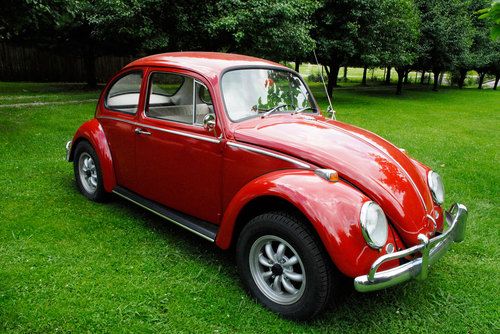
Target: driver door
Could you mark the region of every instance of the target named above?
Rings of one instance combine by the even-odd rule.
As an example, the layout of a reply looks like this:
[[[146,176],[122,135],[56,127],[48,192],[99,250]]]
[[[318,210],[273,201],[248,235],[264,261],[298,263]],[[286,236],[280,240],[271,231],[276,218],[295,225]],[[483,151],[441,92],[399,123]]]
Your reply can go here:
[[[139,120],[140,125],[136,130],[136,163],[139,194],[166,206],[211,223],[218,224],[221,212],[222,152],[222,143],[214,134],[203,127],[203,120],[206,115],[215,113],[208,88],[201,81],[189,73],[160,70],[149,72],[148,82],[149,82],[144,111]]]

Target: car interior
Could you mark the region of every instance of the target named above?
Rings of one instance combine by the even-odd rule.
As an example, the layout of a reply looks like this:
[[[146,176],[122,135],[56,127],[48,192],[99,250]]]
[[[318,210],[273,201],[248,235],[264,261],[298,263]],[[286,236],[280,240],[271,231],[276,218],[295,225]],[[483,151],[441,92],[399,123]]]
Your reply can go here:
[[[146,103],[146,115],[149,117],[191,124],[203,124],[203,120],[206,115],[214,113],[212,100],[207,87],[192,78],[171,73],[157,72],[151,74],[150,81],[150,87]],[[122,112],[134,114],[137,110],[139,100],[140,88],[142,77],[142,73],[132,73],[121,78],[112,86],[108,93],[106,104],[108,108]]]

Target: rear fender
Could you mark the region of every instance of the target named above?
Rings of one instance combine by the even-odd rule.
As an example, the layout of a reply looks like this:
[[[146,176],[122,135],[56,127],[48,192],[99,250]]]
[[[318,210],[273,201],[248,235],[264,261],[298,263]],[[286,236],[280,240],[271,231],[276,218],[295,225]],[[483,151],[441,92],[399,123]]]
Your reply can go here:
[[[102,174],[104,188],[107,192],[111,192],[116,186],[116,179],[114,171],[112,158],[107,139],[101,125],[97,119],[91,119],[80,126],[75,135],[72,142],[73,142],[68,160],[73,161],[74,157],[74,151],[79,142],[86,139],[93,147],[98,157]]]
[[[332,260],[340,271],[351,278],[367,273],[372,263],[380,256],[385,254],[385,250],[379,251],[369,247],[364,238],[360,227],[359,218],[362,205],[369,199],[355,188],[342,181],[334,183],[326,181],[309,170],[294,170],[277,171],[262,176],[245,185],[234,197],[229,204],[223,217],[219,231],[216,238],[216,244],[226,250],[237,237],[234,233],[239,213],[253,200],[263,196],[270,196],[279,198],[288,202],[300,211],[309,221],[319,237]],[[389,233],[388,241],[394,244],[393,233]],[[386,267],[393,267],[395,263],[389,263]]]

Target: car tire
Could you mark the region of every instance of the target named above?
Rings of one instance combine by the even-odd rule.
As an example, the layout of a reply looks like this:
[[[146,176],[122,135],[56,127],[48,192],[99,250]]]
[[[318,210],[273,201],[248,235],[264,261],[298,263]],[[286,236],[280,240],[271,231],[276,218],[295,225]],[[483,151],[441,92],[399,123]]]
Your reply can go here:
[[[336,277],[332,263],[319,239],[303,219],[285,212],[272,212],[257,216],[244,226],[238,238],[236,255],[239,272],[243,282],[252,297],[269,309],[289,319],[306,320],[320,313],[331,300],[336,282]]]
[[[102,202],[106,200],[108,195],[105,190],[103,184],[102,172],[101,172],[99,159],[95,151],[89,142],[85,141],[80,141],[74,151],[74,157],[73,161],[75,178],[77,186],[80,192],[89,199],[96,202]]]

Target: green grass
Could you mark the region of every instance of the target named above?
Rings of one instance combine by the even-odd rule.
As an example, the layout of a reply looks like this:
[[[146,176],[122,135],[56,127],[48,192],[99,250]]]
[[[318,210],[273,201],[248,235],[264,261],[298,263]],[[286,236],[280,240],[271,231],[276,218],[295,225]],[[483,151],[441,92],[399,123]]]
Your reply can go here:
[[[0,82],[0,106],[5,105],[9,105],[29,103],[61,102],[68,101],[77,101],[98,99],[100,90],[90,89],[86,88],[84,84],[60,83],[31,83],[21,82],[17,83],[11,82]]]
[[[233,256],[137,207],[117,198],[106,204],[92,203],[79,194],[74,184],[72,166],[64,161],[64,145],[81,123],[94,115],[95,103],[61,104],[0,109],[0,331],[19,332],[138,332],[291,333],[306,332],[339,333],[344,332],[363,333],[498,333],[500,328],[499,203],[499,144],[500,114],[499,93],[492,91],[444,89],[436,93],[428,90],[408,89],[398,98],[391,89],[376,88],[364,90],[344,89],[336,91],[334,102],[340,120],[367,128],[387,138],[416,158],[436,169],[444,178],[447,191],[447,206],[454,201],[464,202],[470,209],[467,237],[463,244],[457,244],[431,271],[427,281],[409,283],[384,291],[368,294],[350,293],[319,318],[305,324],[284,320],[262,308],[245,294],[239,281]],[[50,90],[51,85],[14,84],[0,83],[0,103],[5,104],[2,95],[16,96],[31,95],[22,101],[35,101],[48,90],[59,100],[75,101],[88,92]],[[312,85],[322,108],[327,106],[320,86]]]

